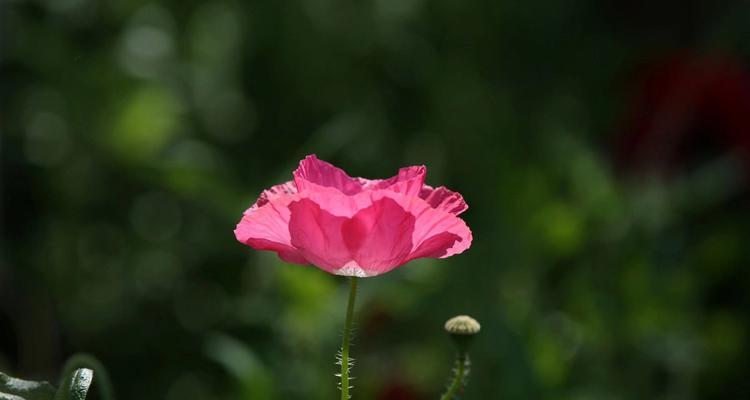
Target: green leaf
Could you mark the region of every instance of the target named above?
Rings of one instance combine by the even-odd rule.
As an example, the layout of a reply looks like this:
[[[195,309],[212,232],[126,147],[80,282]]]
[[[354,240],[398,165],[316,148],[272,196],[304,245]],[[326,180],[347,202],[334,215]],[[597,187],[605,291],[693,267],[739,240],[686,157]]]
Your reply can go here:
[[[88,354],[80,353],[71,357],[64,365],[60,385],[60,389],[53,400],[84,400],[95,375],[98,388],[98,397],[104,400],[114,400],[114,395],[110,379],[108,374],[102,363],[93,356]]]
[[[85,400],[90,386],[93,380],[93,370],[86,368],[77,368],[70,375],[65,374],[59,390],[54,399],[57,400]],[[65,377],[69,375],[69,379]]]
[[[71,378],[71,386],[69,392],[69,398],[72,400],[85,400],[88,391],[93,379],[93,370],[85,368],[75,370]]]
[[[46,381],[29,381],[11,377],[1,372],[0,373],[0,400],[51,400],[55,394],[55,388]]]

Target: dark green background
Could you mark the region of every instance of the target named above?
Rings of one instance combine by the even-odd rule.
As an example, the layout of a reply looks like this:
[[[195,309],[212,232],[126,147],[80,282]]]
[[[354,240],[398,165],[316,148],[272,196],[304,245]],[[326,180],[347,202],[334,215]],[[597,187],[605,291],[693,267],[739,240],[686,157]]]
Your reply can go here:
[[[54,380],[64,359],[78,350],[95,354],[109,367],[120,399],[337,399],[334,358],[340,339],[347,287],[344,280],[310,267],[286,265],[270,254],[256,252],[234,241],[233,227],[263,188],[288,179],[298,160],[312,152],[360,177],[387,177],[406,164],[427,164],[429,185],[445,185],[462,193],[471,207],[463,216],[475,234],[473,247],[451,259],[421,261],[361,283],[354,354],[354,399],[436,399],[449,375],[453,352],[441,324],[453,315],[467,312],[483,324],[472,353],[474,363],[466,399],[697,399],[742,398],[750,392],[748,235],[750,216],[745,166],[726,151],[697,147],[699,161],[643,172],[637,166],[616,167],[617,144],[637,95],[638,69],[674,52],[719,53],[748,65],[750,8],[744,2],[667,1],[459,1],[445,0],[167,1],[0,1],[0,113],[3,211],[0,262],[0,369],[20,376]]]

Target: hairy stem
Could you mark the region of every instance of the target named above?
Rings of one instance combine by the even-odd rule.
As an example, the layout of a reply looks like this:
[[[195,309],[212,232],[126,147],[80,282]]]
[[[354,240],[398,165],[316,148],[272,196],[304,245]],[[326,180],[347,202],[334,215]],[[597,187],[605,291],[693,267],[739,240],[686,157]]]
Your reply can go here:
[[[351,331],[357,287],[357,277],[352,276],[350,279],[350,288],[342,343],[339,362],[341,367],[340,380],[341,400],[347,400],[350,398],[349,391],[350,387],[349,382],[350,365],[349,354],[350,341]]]
[[[451,400],[456,399],[459,392],[463,389],[469,374],[470,361],[467,353],[463,352],[459,352],[456,359],[453,378],[446,392],[441,396],[440,400]]]

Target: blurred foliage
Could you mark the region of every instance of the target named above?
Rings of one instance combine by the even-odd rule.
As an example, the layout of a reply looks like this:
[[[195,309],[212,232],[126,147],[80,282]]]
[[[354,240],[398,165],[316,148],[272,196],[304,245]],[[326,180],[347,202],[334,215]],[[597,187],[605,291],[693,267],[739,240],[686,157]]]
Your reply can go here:
[[[379,0],[357,1],[184,1],[0,0],[0,146],[2,153],[2,238],[0,250],[0,370],[31,378],[51,379],[66,356],[81,350],[97,355],[110,370],[118,396],[124,399],[330,399],[336,397],[335,359],[344,313],[346,282],[316,269],[289,265],[234,241],[233,226],[262,189],[287,178],[299,159],[312,152],[360,176],[385,177],[407,164],[427,164],[429,184],[447,186],[463,193],[471,208],[465,215],[476,242],[466,254],[446,260],[420,261],[376,279],[362,280],[355,340],[355,398],[426,399],[439,397],[454,356],[441,324],[453,314],[474,315],[484,326],[474,346],[466,399],[663,399],[742,398],[750,394],[750,298],[747,294],[750,227],[746,166],[730,152],[692,146],[703,158],[667,172],[622,173],[612,157],[637,89],[637,69],[677,50],[720,51],[747,66],[750,8],[742,2],[668,1],[664,2]]]

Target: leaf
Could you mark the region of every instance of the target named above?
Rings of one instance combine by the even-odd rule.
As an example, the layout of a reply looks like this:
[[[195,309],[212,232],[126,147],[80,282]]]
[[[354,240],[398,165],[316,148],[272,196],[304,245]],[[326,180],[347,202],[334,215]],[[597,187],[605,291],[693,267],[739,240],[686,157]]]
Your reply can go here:
[[[86,368],[79,368],[70,373],[70,374],[66,381],[64,376],[59,390],[54,399],[57,400],[85,400],[90,386],[93,380],[93,370]]]
[[[55,389],[52,385],[45,381],[29,381],[11,377],[1,372],[0,373],[0,400],[51,400],[55,394]]]
[[[98,388],[98,397],[104,400],[114,400],[114,395],[109,375],[101,362],[93,356],[85,353],[79,353],[68,359],[64,365],[60,385],[60,389],[53,400],[82,400],[86,398],[87,393],[95,375]]]
[[[71,378],[71,382],[69,399],[74,400],[85,400],[88,391],[93,379],[93,370],[85,368],[76,369]]]

